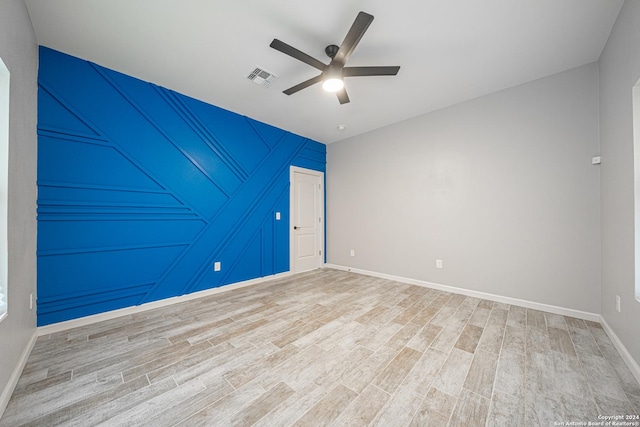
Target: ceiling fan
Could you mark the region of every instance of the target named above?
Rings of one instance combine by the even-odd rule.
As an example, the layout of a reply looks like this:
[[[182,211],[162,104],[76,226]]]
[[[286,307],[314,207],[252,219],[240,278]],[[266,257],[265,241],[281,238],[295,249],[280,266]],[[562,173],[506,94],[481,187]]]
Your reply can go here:
[[[348,67],[344,66],[374,18],[373,16],[364,12],[359,12],[344,40],[340,46],[330,45],[325,48],[325,53],[332,59],[328,65],[293,47],[277,39],[272,40],[270,47],[301,61],[321,71],[321,74],[283,91],[287,95],[291,95],[316,83],[323,81],[323,88],[328,91],[336,93],[340,104],[344,104],[350,101],[344,85],[343,77],[376,76],[393,76],[397,74],[400,68],[399,66],[368,66]]]

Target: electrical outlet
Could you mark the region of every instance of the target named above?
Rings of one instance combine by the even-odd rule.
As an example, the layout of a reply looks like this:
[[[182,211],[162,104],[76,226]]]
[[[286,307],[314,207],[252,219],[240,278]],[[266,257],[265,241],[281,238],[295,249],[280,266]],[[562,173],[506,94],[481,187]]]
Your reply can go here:
[[[217,271],[221,271],[221,262],[215,262],[214,265],[214,271],[219,272]]]
[[[280,212],[276,212],[275,215],[276,220],[279,220],[277,221],[281,220],[281,214]]]
[[[439,269],[443,268],[443,263],[442,259],[436,259],[436,268],[440,268]]]
[[[621,312],[621,303],[620,296],[618,295],[616,295],[616,308],[617,312]]]
[[[355,256],[355,251],[356,250],[352,249],[350,251],[350,256],[353,257]]]

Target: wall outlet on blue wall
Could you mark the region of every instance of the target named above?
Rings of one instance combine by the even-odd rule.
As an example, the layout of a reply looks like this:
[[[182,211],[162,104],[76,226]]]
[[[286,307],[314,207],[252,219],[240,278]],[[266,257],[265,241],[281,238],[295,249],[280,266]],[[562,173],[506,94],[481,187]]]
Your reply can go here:
[[[221,270],[221,262],[215,262],[214,265],[214,271],[216,271],[216,272]]]

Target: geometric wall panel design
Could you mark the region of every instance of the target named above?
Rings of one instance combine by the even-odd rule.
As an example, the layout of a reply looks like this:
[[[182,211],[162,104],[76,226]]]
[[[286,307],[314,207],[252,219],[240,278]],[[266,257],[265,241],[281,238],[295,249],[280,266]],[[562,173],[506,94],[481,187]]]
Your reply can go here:
[[[325,145],[71,56],[41,46],[39,66],[38,89],[38,325],[44,325],[283,272],[289,270],[289,167],[293,165],[325,172],[326,150]],[[213,262],[222,262],[222,271],[213,272]],[[281,220],[275,221],[275,212],[281,212]]]

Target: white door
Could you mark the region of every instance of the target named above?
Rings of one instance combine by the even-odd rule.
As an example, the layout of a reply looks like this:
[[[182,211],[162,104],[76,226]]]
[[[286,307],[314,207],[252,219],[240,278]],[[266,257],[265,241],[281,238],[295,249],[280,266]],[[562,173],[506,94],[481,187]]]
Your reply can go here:
[[[291,243],[290,247],[291,257],[291,272],[301,272],[319,268],[323,265],[324,215],[324,192],[323,188],[324,176],[322,172],[314,171],[296,167],[291,167]]]

